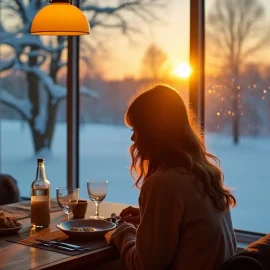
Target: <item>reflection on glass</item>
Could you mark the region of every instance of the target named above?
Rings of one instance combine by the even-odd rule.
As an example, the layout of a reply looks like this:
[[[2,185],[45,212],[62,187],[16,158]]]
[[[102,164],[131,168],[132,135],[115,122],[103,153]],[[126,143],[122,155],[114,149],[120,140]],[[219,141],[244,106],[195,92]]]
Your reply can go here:
[[[269,79],[270,71],[270,37],[269,33],[270,25],[270,2],[266,0],[247,1],[243,0],[206,0],[206,7],[206,73],[206,140],[211,151],[220,158],[225,177],[225,181],[228,186],[233,187],[238,203],[232,214],[234,227],[240,229],[263,232],[269,231],[267,226],[270,222],[270,217],[268,213],[267,202],[269,186],[269,175],[268,164],[270,148],[269,138],[270,134],[270,83]]]

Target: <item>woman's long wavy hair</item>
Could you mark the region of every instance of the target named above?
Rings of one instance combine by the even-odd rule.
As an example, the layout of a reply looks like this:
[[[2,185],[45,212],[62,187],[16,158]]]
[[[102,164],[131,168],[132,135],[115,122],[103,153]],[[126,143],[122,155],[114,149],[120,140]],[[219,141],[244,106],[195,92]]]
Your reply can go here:
[[[236,199],[224,185],[224,177],[222,172],[219,168],[219,161],[217,157],[207,152],[199,129],[188,112],[183,100],[177,92],[172,88],[166,85],[157,85],[149,90],[145,91],[137,96],[130,105],[125,116],[125,123],[134,129],[134,144],[130,147],[130,151],[132,159],[130,170],[133,177],[136,181],[136,186],[140,189],[142,182],[158,170],[178,167],[182,167],[195,176],[195,185],[201,190],[203,194],[209,196],[217,209],[224,211],[236,205]]]

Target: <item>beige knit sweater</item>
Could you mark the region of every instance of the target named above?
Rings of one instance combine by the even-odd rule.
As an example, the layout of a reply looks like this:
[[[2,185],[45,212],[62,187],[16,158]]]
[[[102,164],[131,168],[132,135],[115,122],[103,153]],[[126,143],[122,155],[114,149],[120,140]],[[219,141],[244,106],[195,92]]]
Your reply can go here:
[[[221,212],[214,207],[212,201],[207,197],[203,197],[193,183],[193,177],[180,168],[163,171],[159,171],[154,174],[145,181],[142,187],[139,202],[141,218],[141,223],[137,229],[131,224],[126,223],[120,226],[113,234],[110,241],[118,248],[125,263],[128,269],[156,270],[161,269],[198,270],[212,270],[219,269],[223,262],[235,254],[236,248],[236,243],[231,220],[230,212]]]

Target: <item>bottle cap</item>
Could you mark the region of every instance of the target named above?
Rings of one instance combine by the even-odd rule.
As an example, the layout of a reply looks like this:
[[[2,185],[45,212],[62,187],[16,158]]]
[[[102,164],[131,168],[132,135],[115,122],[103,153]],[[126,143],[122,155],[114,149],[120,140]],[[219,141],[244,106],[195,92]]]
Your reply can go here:
[[[44,163],[45,159],[41,158],[38,158],[37,161],[37,163]]]

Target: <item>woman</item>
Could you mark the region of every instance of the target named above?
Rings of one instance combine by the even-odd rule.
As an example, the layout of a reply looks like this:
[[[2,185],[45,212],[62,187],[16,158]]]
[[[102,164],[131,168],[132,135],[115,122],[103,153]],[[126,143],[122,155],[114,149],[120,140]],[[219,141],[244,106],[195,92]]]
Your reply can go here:
[[[139,209],[127,208],[121,214],[125,222],[111,235],[111,241],[118,249],[128,269],[158,269],[203,270],[219,269],[224,262],[236,252],[236,245],[229,208],[235,206],[236,200],[229,190],[223,185],[223,174],[216,164],[218,160],[215,156],[207,152],[203,141],[190,118],[183,100],[177,92],[168,86],[164,85],[159,85],[138,96],[131,104],[126,113],[125,120],[128,126],[132,127],[133,133],[131,139],[134,143],[130,150],[132,159],[131,173],[135,172],[136,186],[140,188]],[[137,229],[129,222],[140,224]]]

